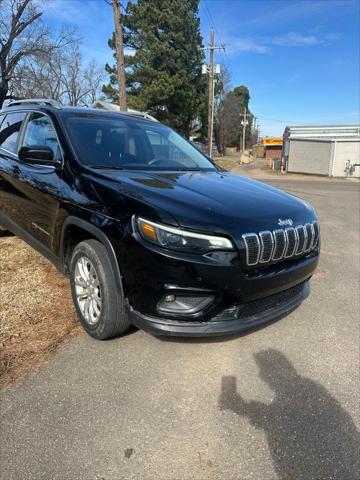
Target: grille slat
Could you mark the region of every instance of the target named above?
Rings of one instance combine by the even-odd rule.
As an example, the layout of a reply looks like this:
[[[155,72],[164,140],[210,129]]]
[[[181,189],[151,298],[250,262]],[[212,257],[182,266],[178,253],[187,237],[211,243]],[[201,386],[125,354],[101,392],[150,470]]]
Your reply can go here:
[[[275,243],[274,251],[272,256],[272,260],[274,261],[281,260],[283,257],[285,252],[286,246],[286,236],[284,230],[282,230],[278,229],[273,232]]]
[[[264,231],[257,233],[251,233],[242,235],[245,244],[246,256],[246,263],[249,267],[254,265],[268,263],[272,261],[278,261],[309,253],[319,246],[320,228],[317,221],[313,221],[312,223],[308,223],[294,227],[289,227],[285,229],[277,229],[273,231]]]
[[[306,241],[305,230],[303,226],[301,225],[296,227],[296,230],[298,238],[298,243],[297,248],[295,254],[298,255],[304,252],[305,243]]]
[[[318,222],[314,221],[312,224],[314,229],[314,238],[312,248],[313,248],[317,247],[319,239],[319,230],[320,230]]]
[[[313,242],[313,225],[308,223],[304,225],[305,231],[306,229],[307,239],[305,245],[304,251],[307,252],[310,250],[312,242]]]
[[[269,262],[271,258],[273,253],[274,245],[273,237],[271,232],[269,231],[264,231],[259,233],[260,240],[261,246],[261,250],[260,263],[264,263]]]
[[[243,237],[246,246],[247,264],[250,266],[255,265],[258,263],[260,254],[260,242],[258,237],[257,234],[244,234]]]
[[[285,254],[285,258],[289,258],[294,255],[297,245],[297,238],[296,234],[295,229],[291,227],[292,228],[286,228],[285,232],[287,239],[287,248]]]

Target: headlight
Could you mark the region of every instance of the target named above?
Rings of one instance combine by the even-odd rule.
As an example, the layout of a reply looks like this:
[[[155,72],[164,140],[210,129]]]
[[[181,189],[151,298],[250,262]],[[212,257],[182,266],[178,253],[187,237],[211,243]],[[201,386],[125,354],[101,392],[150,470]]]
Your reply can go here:
[[[159,224],[138,217],[135,221],[139,232],[142,238],[161,247],[176,251],[200,254],[216,250],[234,250],[232,242],[228,239],[224,237],[208,235],[194,232],[190,232],[180,229]]]

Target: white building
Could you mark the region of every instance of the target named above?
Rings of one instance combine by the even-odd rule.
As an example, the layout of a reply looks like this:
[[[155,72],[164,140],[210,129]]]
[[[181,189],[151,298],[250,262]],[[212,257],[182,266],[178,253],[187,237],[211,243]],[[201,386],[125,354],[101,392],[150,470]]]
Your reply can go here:
[[[112,112],[120,112],[120,108],[119,105],[108,102],[101,100],[96,100],[91,106],[92,108],[96,108],[101,109]],[[126,112],[122,112],[120,113],[126,114],[132,116],[143,118],[157,122],[159,121],[146,112],[142,112],[137,110],[131,109],[128,108]]]
[[[290,172],[315,174],[339,177],[360,177],[360,125],[336,125],[334,126],[287,126],[284,132],[283,155],[286,170]]]

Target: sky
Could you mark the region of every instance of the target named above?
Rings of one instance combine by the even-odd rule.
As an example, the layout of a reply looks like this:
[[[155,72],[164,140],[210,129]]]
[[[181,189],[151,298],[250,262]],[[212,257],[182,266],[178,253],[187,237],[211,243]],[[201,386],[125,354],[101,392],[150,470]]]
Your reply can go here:
[[[360,0],[355,0],[201,0],[199,11],[204,44],[208,44],[210,27],[214,27],[216,43],[225,45],[225,52],[215,52],[215,63],[224,63],[231,72],[232,86],[246,85],[251,92],[250,109],[258,119],[262,136],[282,135],[286,125],[299,124],[352,124],[360,122],[359,72],[360,44]],[[112,52],[106,43],[113,30],[112,8],[103,0],[50,0],[41,4],[44,11],[44,20],[56,32],[64,23],[77,25],[83,41],[82,52],[86,60],[96,59],[100,64],[113,63]]]

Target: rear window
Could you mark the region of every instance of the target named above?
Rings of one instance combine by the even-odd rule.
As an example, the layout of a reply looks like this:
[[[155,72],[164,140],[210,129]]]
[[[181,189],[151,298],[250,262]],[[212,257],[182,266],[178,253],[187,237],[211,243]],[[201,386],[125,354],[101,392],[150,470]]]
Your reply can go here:
[[[4,148],[3,149],[13,153],[17,153],[17,147],[21,126],[26,114],[19,112],[17,112],[5,114],[4,116],[0,116],[0,148]]]

